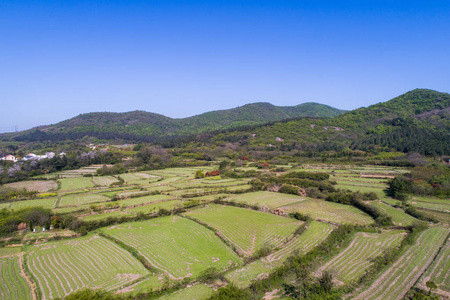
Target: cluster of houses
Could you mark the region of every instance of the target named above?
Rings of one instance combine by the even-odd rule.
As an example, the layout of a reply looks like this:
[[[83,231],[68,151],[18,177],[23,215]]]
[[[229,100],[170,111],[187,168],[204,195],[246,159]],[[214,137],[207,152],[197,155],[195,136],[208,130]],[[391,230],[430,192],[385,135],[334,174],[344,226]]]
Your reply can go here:
[[[50,159],[54,157],[55,157],[56,154],[53,152],[46,152],[45,155],[37,155],[33,153],[29,153],[24,157],[21,160],[24,161],[33,160]],[[0,160],[16,162],[20,160],[14,156],[14,155],[9,154],[5,156],[0,158]],[[63,152],[59,153],[59,156],[63,156],[67,155]]]

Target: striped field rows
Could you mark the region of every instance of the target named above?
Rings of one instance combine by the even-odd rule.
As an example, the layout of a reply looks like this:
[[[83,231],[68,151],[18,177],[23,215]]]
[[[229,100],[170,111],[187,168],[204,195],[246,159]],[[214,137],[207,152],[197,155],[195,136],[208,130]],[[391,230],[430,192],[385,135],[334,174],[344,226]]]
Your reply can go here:
[[[64,296],[78,290],[85,288],[102,288],[108,290],[115,290],[149,273],[140,262],[135,259],[128,252],[106,239],[95,235],[89,235],[83,238],[79,238],[69,241],[62,241],[37,245],[30,248],[27,255],[27,262],[28,268],[37,282],[37,284],[42,294],[42,299],[51,299]]]
[[[196,277],[205,269],[210,266],[214,267],[221,270],[240,263],[238,256],[230,249],[210,230],[188,219],[176,216],[170,216],[142,222],[127,223],[102,229],[100,230],[105,234],[119,240],[135,249],[155,268],[166,274],[173,279],[178,279],[186,277]]]
[[[19,257],[16,255],[12,256],[0,258],[0,273],[1,277],[0,284],[0,299],[32,299],[31,291],[24,277],[20,274],[19,261]]]
[[[366,233],[360,232],[356,234],[349,246],[318,270],[319,272],[328,271],[332,272],[339,281],[346,283],[348,283],[361,277],[364,273],[373,263],[373,259],[383,254],[384,251],[390,248],[397,247],[401,242],[405,235],[404,231],[394,230],[396,231],[388,231],[381,233]]]
[[[442,228],[434,227],[423,231],[418,238],[415,244],[410,247],[403,255],[373,282],[369,288],[353,298],[356,300],[384,299],[402,299],[423,273],[433,261],[439,249],[444,242],[449,232],[448,228]]]
[[[450,298],[450,238],[448,238],[445,244],[440,251],[434,262],[430,266],[425,273],[423,277],[419,283],[419,287],[425,290],[429,290],[426,286],[426,282],[430,280],[437,284],[438,289],[437,293]]]
[[[326,223],[323,223],[312,221],[304,232],[289,242],[286,246],[266,257],[253,262],[241,268],[229,272],[225,277],[232,282],[241,288],[245,287],[251,284],[251,282],[265,275],[267,275],[276,268],[282,265],[287,258],[295,251],[297,251],[301,254],[305,254],[310,251],[324,240],[326,239],[333,229],[333,226]]]
[[[187,215],[207,224],[216,229],[221,236],[233,244],[236,248],[239,254],[246,256],[250,256],[264,244],[268,243],[275,248],[280,247],[286,243],[288,239],[292,238],[295,231],[303,222],[295,220],[252,210],[228,206],[216,205],[210,205],[206,207],[185,213]]]

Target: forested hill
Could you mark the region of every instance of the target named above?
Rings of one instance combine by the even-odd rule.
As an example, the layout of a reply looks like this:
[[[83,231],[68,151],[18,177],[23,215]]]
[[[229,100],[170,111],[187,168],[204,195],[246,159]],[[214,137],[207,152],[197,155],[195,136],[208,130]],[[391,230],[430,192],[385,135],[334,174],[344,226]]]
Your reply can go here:
[[[102,139],[109,139],[138,140],[144,138],[150,141],[156,137],[169,136],[179,136],[195,134],[207,131],[239,127],[239,126],[254,125],[294,118],[305,117],[333,117],[343,113],[344,111],[325,105],[314,103],[306,103],[291,107],[281,107],[266,103],[254,103],[231,109],[214,111],[186,118],[174,119],[158,114],[140,111],[121,113],[100,112],[83,114],[68,120],[63,121],[54,125],[44,126],[17,133],[3,135],[1,139],[10,139],[20,141],[31,141],[77,139],[87,136],[96,137]]]
[[[417,89],[406,93],[389,101],[347,112],[336,117],[327,119],[316,119],[306,118],[250,128],[242,128],[238,130],[228,130],[209,135],[202,135],[203,142],[235,142],[244,143],[253,147],[260,145],[269,145],[273,149],[287,150],[294,149],[309,151],[326,151],[335,152],[355,150],[370,151],[376,149],[392,150],[404,152],[416,152],[427,155],[448,155],[450,151],[450,94],[424,89]]]

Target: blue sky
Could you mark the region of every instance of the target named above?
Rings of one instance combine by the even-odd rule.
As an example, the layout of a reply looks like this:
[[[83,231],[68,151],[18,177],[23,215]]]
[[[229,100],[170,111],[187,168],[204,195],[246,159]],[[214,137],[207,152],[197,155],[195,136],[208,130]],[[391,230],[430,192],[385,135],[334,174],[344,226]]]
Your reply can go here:
[[[415,88],[429,88],[444,92],[450,92],[450,1],[263,1],[194,1],[69,1],[8,1],[0,0],[0,131],[11,131],[16,124],[21,131],[39,125],[53,124],[85,112],[102,111],[120,112],[142,110],[177,118],[190,116],[213,110],[232,108],[253,102],[269,102],[276,105],[294,105],[313,101],[344,109],[353,109],[385,101]]]

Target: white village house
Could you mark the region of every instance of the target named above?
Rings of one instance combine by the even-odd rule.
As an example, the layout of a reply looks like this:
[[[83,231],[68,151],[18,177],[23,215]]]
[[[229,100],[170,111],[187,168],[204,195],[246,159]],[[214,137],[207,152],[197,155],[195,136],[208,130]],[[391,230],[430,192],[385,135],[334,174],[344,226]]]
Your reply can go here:
[[[0,160],[9,161],[17,162],[18,160],[15,156],[11,155],[7,155],[5,156],[0,158]]]

